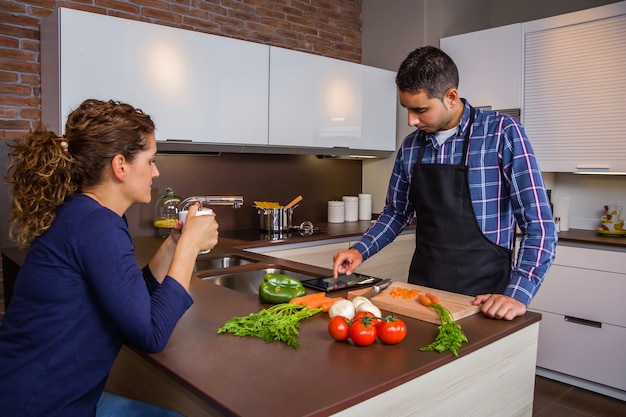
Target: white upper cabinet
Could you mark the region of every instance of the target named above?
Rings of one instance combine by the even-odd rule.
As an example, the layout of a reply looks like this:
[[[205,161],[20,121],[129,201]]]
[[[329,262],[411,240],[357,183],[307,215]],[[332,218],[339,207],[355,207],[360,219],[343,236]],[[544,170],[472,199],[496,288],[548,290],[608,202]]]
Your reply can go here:
[[[159,151],[186,152],[304,153],[341,156],[355,154],[349,150],[363,150],[362,155],[387,156],[395,150],[396,110],[395,73],[345,61],[187,30],[69,9],[60,8],[42,24],[42,121],[52,130],[62,133],[68,114],[87,98],[128,102],[151,115],[155,122]]]
[[[626,173],[626,119],[623,104],[623,93],[626,88],[626,1],[605,6],[525,23],[524,94],[523,121],[542,170],[558,172]]]
[[[157,139],[234,144],[268,144],[268,116],[269,46],[126,19],[60,8],[56,14],[45,21],[42,27],[42,84],[43,122],[60,133],[69,112],[87,98],[112,99],[127,102],[150,114],[155,122]]]
[[[395,148],[396,117],[397,97],[394,72],[316,55],[270,46],[270,68],[269,141],[271,145],[318,148],[348,148],[352,150],[373,150],[394,152]]]
[[[517,109],[521,107],[522,87],[522,24],[518,23],[440,39],[440,47],[445,52],[455,61],[459,71],[459,92],[462,98],[466,98],[474,107],[490,107],[495,110],[502,109]]]

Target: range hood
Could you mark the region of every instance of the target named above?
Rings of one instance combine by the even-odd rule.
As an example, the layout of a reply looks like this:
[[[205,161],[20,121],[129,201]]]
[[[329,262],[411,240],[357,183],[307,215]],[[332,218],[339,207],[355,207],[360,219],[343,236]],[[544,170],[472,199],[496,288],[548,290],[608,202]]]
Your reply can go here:
[[[342,147],[325,148],[263,145],[231,144],[209,143],[175,140],[167,140],[165,141],[157,141],[157,153],[161,154],[180,155],[193,155],[218,156],[222,153],[276,154],[312,155],[316,155],[320,158],[349,159],[361,160],[366,159],[386,158],[394,153],[391,151],[365,150]]]

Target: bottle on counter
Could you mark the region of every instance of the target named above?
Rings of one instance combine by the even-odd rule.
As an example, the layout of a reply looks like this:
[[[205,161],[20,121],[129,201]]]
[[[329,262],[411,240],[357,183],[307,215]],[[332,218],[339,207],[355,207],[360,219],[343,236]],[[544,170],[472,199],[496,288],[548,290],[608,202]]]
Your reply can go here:
[[[178,219],[179,204],[181,203],[182,198],[174,194],[174,191],[172,187],[166,187],[165,194],[160,196],[155,203],[154,225],[159,237],[166,238],[170,233],[175,224]]]

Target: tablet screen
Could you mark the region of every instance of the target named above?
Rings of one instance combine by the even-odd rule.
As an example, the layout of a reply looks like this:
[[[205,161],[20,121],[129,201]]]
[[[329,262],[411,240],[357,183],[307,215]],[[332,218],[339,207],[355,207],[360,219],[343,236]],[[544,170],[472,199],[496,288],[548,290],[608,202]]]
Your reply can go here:
[[[321,291],[327,292],[352,288],[357,287],[370,286],[382,281],[382,279],[356,273],[349,275],[341,275],[336,279],[333,277],[315,278],[301,281],[304,286]]]

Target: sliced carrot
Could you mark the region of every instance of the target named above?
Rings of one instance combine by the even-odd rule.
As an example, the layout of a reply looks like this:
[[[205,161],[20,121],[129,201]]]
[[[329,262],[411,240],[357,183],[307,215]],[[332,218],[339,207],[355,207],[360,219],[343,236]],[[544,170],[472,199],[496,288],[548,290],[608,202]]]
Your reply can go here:
[[[419,294],[418,297],[417,296],[419,302],[428,307],[432,302],[430,298],[425,294]]]
[[[300,305],[305,302],[309,302],[310,300],[314,300],[318,298],[326,298],[325,293],[321,292],[317,292],[315,293],[307,294],[303,296],[292,298],[289,303],[293,304]]]
[[[410,289],[398,287],[396,287],[391,290],[390,295],[394,298],[399,298],[408,299],[416,297],[419,293],[421,291],[414,289]]]
[[[433,304],[437,304],[441,305],[442,304],[441,299],[437,297],[438,296],[432,294],[428,292],[425,295],[430,299]]]

